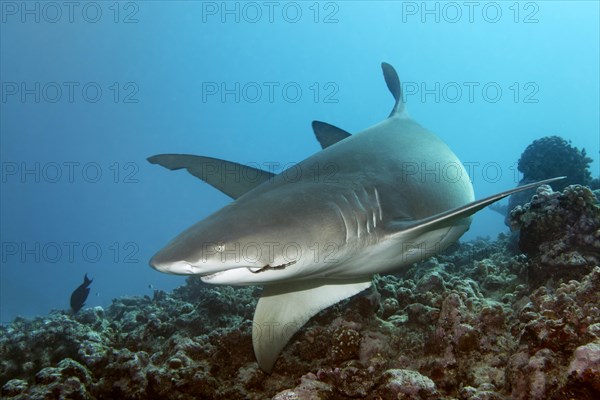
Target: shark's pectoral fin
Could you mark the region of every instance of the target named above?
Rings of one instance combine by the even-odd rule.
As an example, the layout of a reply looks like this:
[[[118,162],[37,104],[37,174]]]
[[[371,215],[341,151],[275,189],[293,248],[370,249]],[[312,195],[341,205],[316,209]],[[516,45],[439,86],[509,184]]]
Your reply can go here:
[[[564,179],[567,177],[557,177],[532,183],[508,190],[468,204],[460,207],[419,220],[414,220],[408,221],[403,218],[392,220],[387,227],[391,234],[413,235],[419,235],[425,232],[431,231],[459,224],[461,220],[465,219],[493,203],[515,193],[522,191],[527,190],[558,180]]]
[[[157,164],[171,170],[185,169],[191,174],[199,178],[234,199],[236,199],[257,186],[272,178],[274,174],[270,172],[229,161],[208,157],[194,155],[178,154],[160,154],[148,158],[148,161],[153,164]]]
[[[352,296],[370,287],[371,279],[366,280],[326,281],[325,285],[322,281],[300,281],[266,286],[258,302],[254,317],[252,334],[254,350],[260,368],[266,372],[270,373],[280,353],[290,339],[309,319],[320,311],[342,300]]]
[[[314,133],[322,148],[324,149],[352,135],[344,130],[333,125],[324,122],[318,121],[313,121],[312,126]]]

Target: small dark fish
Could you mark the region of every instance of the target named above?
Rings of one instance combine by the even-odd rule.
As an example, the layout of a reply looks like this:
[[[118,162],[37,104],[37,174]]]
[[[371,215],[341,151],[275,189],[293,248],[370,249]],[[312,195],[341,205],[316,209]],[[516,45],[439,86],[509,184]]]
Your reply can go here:
[[[70,302],[71,308],[75,314],[85,305],[85,302],[89,294],[90,290],[88,286],[94,281],[89,279],[88,278],[86,273],[84,277],[84,282],[79,287],[75,289],[71,295]]]

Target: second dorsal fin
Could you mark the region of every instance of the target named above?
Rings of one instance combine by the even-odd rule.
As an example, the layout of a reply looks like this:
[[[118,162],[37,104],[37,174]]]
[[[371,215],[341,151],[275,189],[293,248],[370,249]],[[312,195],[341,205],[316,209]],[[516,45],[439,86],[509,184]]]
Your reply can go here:
[[[333,125],[324,122],[318,121],[313,121],[312,126],[314,133],[322,148],[324,149],[352,135],[344,130]]]

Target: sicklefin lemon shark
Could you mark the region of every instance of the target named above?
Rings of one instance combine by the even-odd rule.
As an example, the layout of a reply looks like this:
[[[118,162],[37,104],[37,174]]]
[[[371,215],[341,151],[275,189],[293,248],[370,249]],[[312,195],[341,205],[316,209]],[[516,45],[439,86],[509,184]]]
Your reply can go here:
[[[277,174],[228,161],[207,157],[182,154],[165,154],[149,157],[149,161],[172,170],[184,169],[230,196],[234,201],[183,232],[152,257],[149,265],[161,272],[186,275],[199,275],[205,283],[224,285],[263,285],[264,289],[256,307],[253,324],[253,347],[260,368],[269,373],[289,339],[316,313],[370,287],[373,275],[397,272],[417,261],[433,256],[451,245],[468,229],[474,213],[507,196],[560,178],[551,179],[519,187],[476,201],[468,174],[459,159],[443,141],[410,118],[406,111],[397,74],[391,65],[382,63],[386,83],[396,102],[388,119],[354,135],[323,122],[313,122],[313,129],[323,149],[294,166],[294,172]]]

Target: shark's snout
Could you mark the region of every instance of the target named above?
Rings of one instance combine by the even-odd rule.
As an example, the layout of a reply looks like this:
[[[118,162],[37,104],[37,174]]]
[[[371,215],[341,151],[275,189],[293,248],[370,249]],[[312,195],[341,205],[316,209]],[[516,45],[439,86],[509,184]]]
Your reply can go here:
[[[158,255],[154,255],[149,262],[150,266],[156,270],[160,272],[174,274],[182,274],[186,275],[193,274],[197,273],[194,267],[188,263],[184,261],[171,261],[162,259]]]
[[[222,262],[216,262],[213,260],[201,260],[196,262],[180,258],[175,256],[172,248],[168,247],[156,253],[150,260],[149,264],[151,267],[160,272],[178,275],[198,275],[202,277],[209,277],[215,275],[232,268],[236,268],[238,266],[228,265]]]

